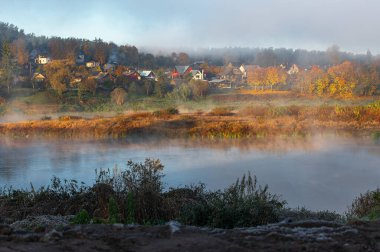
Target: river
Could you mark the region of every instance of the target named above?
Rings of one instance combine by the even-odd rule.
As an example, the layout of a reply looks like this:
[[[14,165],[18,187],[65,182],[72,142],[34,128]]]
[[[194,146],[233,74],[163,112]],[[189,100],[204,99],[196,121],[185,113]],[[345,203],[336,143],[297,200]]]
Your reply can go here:
[[[0,139],[0,185],[18,188],[29,188],[31,183],[36,187],[48,184],[53,175],[61,178],[74,179],[91,185],[95,179],[95,169],[113,168],[117,166],[121,169],[125,168],[127,160],[142,161],[146,158],[159,158],[164,165],[165,181],[166,188],[194,184],[203,181],[208,189],[224,189],[248,171],[257,176],[258,183],[262,185],[268,184],[270,192],[280,195],[292,207],[305,207],[312,210],[333,210],[343,214],[353,199],[368,190],[376,189],[380,184],[380,144],[370,137],[337,136],[330,134],[321,134],[310,137],[281,137],[265,139],[239,141],[229,140],[218,141],[133,139],[112,141],[50,140],[34,140]]]

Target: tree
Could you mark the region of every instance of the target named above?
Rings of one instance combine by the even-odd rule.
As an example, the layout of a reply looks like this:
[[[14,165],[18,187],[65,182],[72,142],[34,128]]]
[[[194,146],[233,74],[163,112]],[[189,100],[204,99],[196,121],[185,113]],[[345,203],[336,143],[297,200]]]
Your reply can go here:
[[[151,95],[153,93],[154,87],[154,82],[150,80],[144,79],[143,81],[142,79],[144,89],[147,96]]]
[[[100,39],[95,39],[94,44],[95,42],[95,47],[94,56],[95,60],[97,60],[102,65],[106,63],[108,57],[107,44],[105,43]]]
[[[95,79],[93,78],[87,78],[83,80],[83,81],[79,83],[78,88],[78,97],[80,101],[82,98],[83,93],[87,92],[91,92],[93,96],[94,94],[95,96],[97,85],[97,83]]]
[[[189,84],[190,87],[193,95],[195,97],[202,97],[206,95],[209,89],[209,86],[207,81],[197,80],[191,80]]]
[[[265,69],[260,67],[255,67],[253,70],[248,72],[247,79],[248,84],[255,87],[255,90],[257,90],[257,87],[264,84],[265,82]]]
[[[340,60],[339,46],[337,45],[332,45],[332,46],[328,48],[326,52],[329,60],[332,65],[336,65],[339,64]]]
[[[270,67],[266,69],[266,84],[271,86],[271,91],[273,90],[273,86],[279,83],[280,81],[280,77],[278,69],[275,67]]]
[[[1,68],[3,84],[5,84],[7,88],[8,92],[9,95],[10,91],[10,90],[13,79],[13,70],[14,70],[11,59],[11,53],[10,46],[8,42],[4,41],[2,45],[1,52],[2,56],[1,63]]]
[[[115,104],[119,105],[119,106],[124,104],[125,102],[126,97],[127,93],[123,88],[115,88],[111,93],[111,99]]]
[[[188,65],[190,63],[190,59],[188,55],[189,54],[183,53],[185,52],[180,52],[178,55],[177,61],[179,65]]]
[[[342,97],[349,97],[353,95],[353,91],[358,83],[358,79],[353,65],[350,61],[346,61],[341,64],[328,68],[328,73],[330,77],[331,81],[329,88],[330,95],[338,95]]]
[[[20,38],[12,42],[11,47],[11,49],[12,53],[17,60],[17,63],[21,66],[25,65],[29,60],[29,54],[27,50],[26,49],[26,43],[24,39]]]
[[[54,61],[44,66],[44,71],[45,71],[48,82],[48,83],[52,89],[56,91],[59,97],[62,97],[63,92],[66,91],[70,76],[70,70],[68,66],[62,61]]]

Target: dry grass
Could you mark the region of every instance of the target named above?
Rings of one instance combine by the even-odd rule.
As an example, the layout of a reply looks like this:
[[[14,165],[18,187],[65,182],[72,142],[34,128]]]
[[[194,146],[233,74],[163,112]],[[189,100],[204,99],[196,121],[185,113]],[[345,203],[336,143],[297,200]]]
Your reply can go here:
[[[238,91],[239,94],[243,94],[260,95],[275,95],[273,94],[280,95],[288,95],[292,93],[290,91],[286,91],[274,90],[273,91],[267,90],[254,90],[242,89]]]
[[[380,130],[380,108],[366,107],[339,107],[335,106],[303,107],[298,106],[276,107],[266,106],[268,107],[249,107],[233,115],[229,109],[219,108],[215,109],[209,114],[165,114],[165,116],[158,116],[152,113],[137,113],[109,118],[101,118],[86,119],[78,117],[65,116],[58,120],[45,120],[14,123],[6,123],[0,124],[0,135],[28,137],[37,136],[65,137],[110,138],[118,138],[132,135],[147,136],[178,137],[227,138],[258,137],[256,136],[307,134],[312,133],[316,130],[363,130],[376,131]]]

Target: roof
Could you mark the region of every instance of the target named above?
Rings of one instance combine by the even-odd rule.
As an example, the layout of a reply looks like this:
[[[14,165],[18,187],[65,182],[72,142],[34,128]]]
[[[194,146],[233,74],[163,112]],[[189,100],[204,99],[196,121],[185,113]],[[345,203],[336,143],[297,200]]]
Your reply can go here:
[[[176,69],[178,73],[183,74],[185,73],[190,66],[186,65],[188,66],[175,66],[175,70]]]
[[[154,74],[152,71],[143,71],[139,72],[140,76],[143,77],[149,77],[149,75]]]
[[[208,82],[211,83],[222,83],[227,81],[224,79],[215,79]]]
[[[34,79],[45,79],[45,75],[44,77],[41,73],[34,73],[33,78]]]
[[[198,70],[192,70],[191,73],[194,77],[196,74],[200,74],[202,73]]]

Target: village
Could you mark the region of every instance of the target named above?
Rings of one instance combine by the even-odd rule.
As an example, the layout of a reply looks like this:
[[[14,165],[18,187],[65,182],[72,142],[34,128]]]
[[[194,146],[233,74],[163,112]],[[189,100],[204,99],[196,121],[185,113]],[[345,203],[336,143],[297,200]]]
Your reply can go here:
[[[209,88],[249,88],[256,75],[255,71],[260,71],[261,67],[257,65],[245,65],[235,66],[231,62],[224,66],[210,66],[204,61],[197,61],[192,64],[186,65],[176,65],[171,69],[144,69],[142,70],[131,67],[120,65],[116,62],[108,63],[101,65],[100,62],[93,60],[85,61],[85,54],[79,54],[75,62],[74,71],[69,75],[70,83],[70,87],[76,87],[74,85],[82,82],[86,78],[95,80],[99,88],[116,88],[118,78],[124,78],[125,82],[132,81],[138,81],[145,80],[157,82],[159,77],[164,78],[174,87],[185,84],[191,80],[203,81],[208,84]],[[49,57],[38,55],[33,59],[29,66],[32,76],[31,80],[39,84],[40,89],[44,87],[44,83],[48,81],[42,67],[55,62]],[[293,76],[299,73],[299,67],[295,64],[288,68],[281,64],[277,67],[279,75],[284,75],[282,82],[286,82],[286,76]],[[17,86],[17,81],[24,78],[15,78],[13,85]],[[87,74],[83,74],[83,68],[87,70]]]

